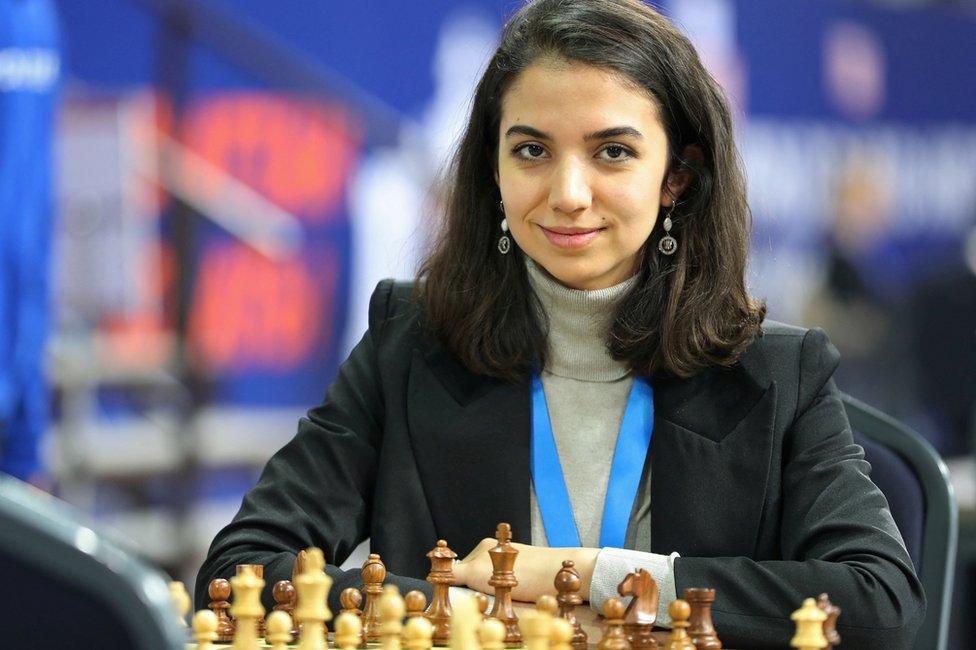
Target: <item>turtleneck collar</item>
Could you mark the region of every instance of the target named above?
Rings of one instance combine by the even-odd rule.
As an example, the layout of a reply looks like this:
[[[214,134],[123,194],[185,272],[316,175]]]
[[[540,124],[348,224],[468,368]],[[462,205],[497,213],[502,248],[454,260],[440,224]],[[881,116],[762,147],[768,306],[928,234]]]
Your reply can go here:
[[[606,345],[607,337],[618,303],[636,281],[636,275],[608,288],[587,291],[568,288],[561,284],[530,258],[526,257],[529,282],[539,298],[548,319],[549,353],[545,371],[554,375],[585,381],[611,382],[629,375],[629,369],[625,363],[612,359]]]

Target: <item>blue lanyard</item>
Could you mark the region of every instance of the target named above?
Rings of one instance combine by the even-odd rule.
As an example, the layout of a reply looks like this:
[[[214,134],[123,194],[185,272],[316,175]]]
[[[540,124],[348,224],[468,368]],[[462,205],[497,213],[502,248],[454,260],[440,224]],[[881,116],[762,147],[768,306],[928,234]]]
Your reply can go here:
[[[653,389],[648,381],[635,375],[619,432],[610,473],[601,525],[600,547],[624,547],[627,528],[653,432]],[[532,476],[548,543],[552,547],[580,547],[579,536],[555,442],[542,382],[538,374],[532,376]]]

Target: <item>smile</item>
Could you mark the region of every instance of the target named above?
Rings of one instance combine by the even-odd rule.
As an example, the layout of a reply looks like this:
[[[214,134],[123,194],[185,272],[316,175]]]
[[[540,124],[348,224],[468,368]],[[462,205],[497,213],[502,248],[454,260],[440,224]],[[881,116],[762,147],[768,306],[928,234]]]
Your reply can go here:
[[[539,226],[550,242],[557,247],[570,249],[583,247],[595,239],[605,228],[584,229],[586,228],[563,228],[551,229]]]

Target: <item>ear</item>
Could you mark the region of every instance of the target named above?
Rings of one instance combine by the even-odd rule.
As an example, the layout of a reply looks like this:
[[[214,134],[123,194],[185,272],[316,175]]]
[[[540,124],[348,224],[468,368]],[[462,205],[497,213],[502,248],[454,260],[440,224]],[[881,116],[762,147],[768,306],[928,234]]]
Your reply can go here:
[[[670,206],[673,200],[677,201],[693,179],[693,173],[686,166],[682,166],[668,174],[665,188],[661,195],[661,206]],[[693,144],[685,147],[679,157],[694,166],[700,167],[704,165],[704,156],[700,146]]]

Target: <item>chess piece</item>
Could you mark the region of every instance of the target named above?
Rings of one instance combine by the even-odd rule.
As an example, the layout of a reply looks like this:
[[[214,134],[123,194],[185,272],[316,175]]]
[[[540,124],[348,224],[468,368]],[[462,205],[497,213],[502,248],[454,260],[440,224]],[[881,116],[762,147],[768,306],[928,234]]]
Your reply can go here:
[[[280,610],[274,610],[268,616],[266,622],[266,641],[272,648],[272,650],[287,650],[287,644],[291,641],[292,637],[291,631],[292,627],[292,621],[291,617],[287,612]]]
[[[822,592],[817,601],[817,605],[827,616],[823,626],[825,636],[827,640],[829,647],[833,648],[841,643],[841,638],[836,629],[836,623],[838,618],[841,613],[841,609],[832,603],[829,599],[828,594]]]
[[[383,585],[386,575],[386,568],[381,559],[379,554],[370,554],[361,569],[361,577],[364,585],[363,590],[365,597],[365,604],[363,608],[363,632],[367,641],[378,641],[380,636],[379,625],[379,615],[376,605],[378,599],[383,590]]]
[[[500,523],[496,531],[497,545],[488,551],[493,567],[493,572],[488,584],[495,589],[495,597],[494,606],[490,615],[502,621],[506,626],[505,643],[507,647],[521,647],[522,638],[518,623],[518,618],[514,611],[511,592],[518,582],[513,571],[518,552],[511,544],[512,533],[509,523]]]
[[[559,608],[558,616],[568,621],[572,626],[574,631],[571,643],[575,650],[586,650],[587,642],[587,635],[578,621],[575,614],[575,608],[582,604],[583,600],[578,593],[581,587],[581,578],[572,560],[567,560],[562,562],[562,568],[557,573],[554,579],[554,586],[557,591],[557,601]]]
[[[551,596],[543,596],[538,599],[536,609],[524,613],[519,623],[523,637],[525,650],[548,650],[551,625],[556,609],[555,599]]]
[[[550,640],[550,650],[573,650],[572,641],[574,634],[574,630],[573,626],[567,619],[556,617],[551,621]]]
[[[407,622],[404,629],[404,646],[405,650],[430,650],[433,646],[433,624],[421,613],[420,615],[410,617]]]
[[[487,616],[487,611],[489,603],[488,596],[480,592],[475,592],[474,597],[476,601],[476,608],[480,615],[483,621]]]
[[[257,577],[263,579],[263,574],[264,566],[259,564],[241,564],[236,566],[236,572],[239,576],[244,567],[251,567]],[[265,636],[264,620],[263,616],[258,620],[257,629],[257,633],[260,639]]]
[[[218,616],[212,611],[208,609],[196,612],[192,621],[192,630],[193,638],[196,643],[196,650],[213,650],[214,647],[213,642],[217,640]]]
[[[224,643],[233,641],[235,630],[235,625],[229,615],[230,604],[228,600],[231,594],[231,583],[227,580],[220,577],[211,581],[208,586],[208,594],[211,600],[209,607],[215,614],[218,620],[217,635],[217,641]]]
[[[341,650],[357,650],[363,637],[362,625],[362,621],[360,616],[349,611],[344,611],[336,618],[334,640],[335,646]]]
[[[301,629],[300,650],[327,650],[325,622],[332,618],[327,605],[327,594],[333,580],[324,572],[325,560],[321,550],[317,548],[309,548],[305,560],[305,571],[295,578],[295,587],[298,595],[295,613]]]
[[[623,619],[625,612],[625,605],[618,598],[609,598],[604,602],[603,609],[605,624],[603,636],[598,645],[598,650],[632,650],[623,629]]]
[[[253,567],[249,565],[241,566],[237,575],[230,580],[233,594],[233,603],[230,612],[235,620],[236,631],[232,646],[233,650],[258,650],[258,622],[263,618],[265,611],[260,601],[261,591],[265,584],[264,580],[258,576]]]
[[[295,582],[295,578],[305,572],[306,568],[307,551],[303,549],[298,552],[293,563],[292,579],[293,585]]]
[[[169,584],[169,591],[171,600],[178,614],[178,622],[181,627],[186,628],[187,624],[186,618],[192,605],[192,602],[184,584],[179,581],[171,581]]]
[[[658,643],[652,635],[652,630],[657,618],[658,600],[658,588],[650,573],[642,568],[635,572],[627,575],[618,587],[618,593],[623,597],[629,596],[633,597],[624,614],[624,630],[633,650],[650,650],[658,648]]]
[[[403,630],[403,625],[402,621],[406,611],[405,603],[396,585],[391,584],[385,586],[377,604],[380,620],[380,638],[382,650],[401,650],[401,634]]]
[[[404,600],[408,619],[417,616],[424,616],[424,611],[427,604],[426,595],[421,591],[417,590],[413,590],[404,595]]]
[[[820,609],[813,598],[805,599],[801,608],[792,613],[791,619],[796,622],[796,632],[790,643],[792,648],[800,650],[823,650],[828,648],[828,643],[823,631],[823,624],[828,615]]]
[[[696,647],[688,633],[689,621],[691,611],[691,607],[685,600],[677,599],[670,604],[668,608],[668,613],[672,620],[672,630],[668,637],[664,650],[696,650]]]
[[[477,634],[480,623],[480,616],[477,611],[476,599],[466,595],[459,598],[453,605],[453,617],[451,623],[451,634],[448,647],[452,650],[479,650]]]
[[[684,592],[684,599],[689,605],[691,609],[688,632],[697,650],[721,650],[722,645],[717,635],[712,621],[711,608],[715,598],[715,590],[702,588],[686,588]]]
[[[293,639],[297,639],[299,635],[298,625],[294,613],[297,601],[297,593],[291,580],[281,580],[276,582],[273,588],[272,594],[275,604],[272,610],[285,612],[288,615],[291,622],[290,633]]]
[[[447,545],[446,540],[439,540],[434,548],[426,556],[430,558],[431,570],[425,580],[433,585],[433,592],[430,604],[427,608],[426,615],[433,625],[433,642],[437,645],[443,645],[447,643],[450,636],[450,627],[452,611],[449,595],[449,587],[455,583],[453,572],[453,563],[457,556]]]
[[[362,610],[359,609],[363,599],[360,590],[354,587],[350,587],[343,590],[340,596],[340,603],[342,607],[342,612],[354,615],[360,619],[359,630],[360,637],[359,648],[366,648],[367,644],[365,636],[363,632],[362,617]]]
[[[483,619],[479,633],[482,650],[503,650],[505,646],[504,638],[506,633],[505,625],[498,619],[488,617]]]

